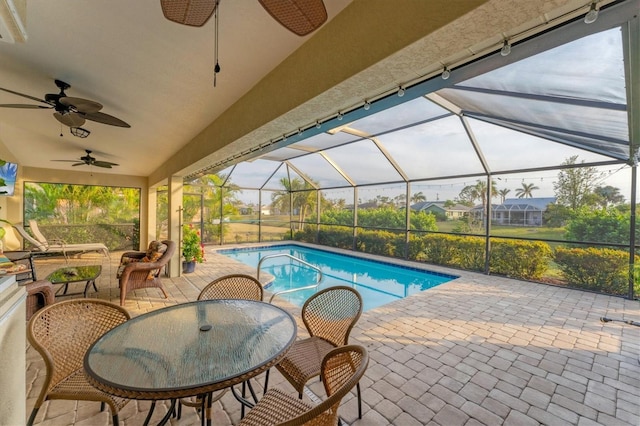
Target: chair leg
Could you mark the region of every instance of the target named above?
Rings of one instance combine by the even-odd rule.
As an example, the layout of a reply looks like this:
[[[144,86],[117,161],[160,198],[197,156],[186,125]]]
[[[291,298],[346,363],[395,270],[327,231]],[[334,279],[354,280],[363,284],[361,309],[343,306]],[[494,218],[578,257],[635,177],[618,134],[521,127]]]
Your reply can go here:
[[[100,410],[101,412],[104,411],[105,407],[105,402],[101,402]]]
[[[242,383],[242,398],[245,399],[246,397],[246,381]],[[241,419],[244,418],[245,412],[245,405],[243,404],[241,404]]]
[[[27,422],[27,426],[32,426],[34,422],[36,416],[39,409],[39,407],[34,407],[29,418]]]
[[[263,395],[266,394],[268,388],[268,384],[269,378],[270,369],[267,369],[266,373],[265,374],[265,380],[263,392]]]
[[[112,416],[113,425],[116,426],[120,425],[119,424],[119,417],[117,413]]]
[[[358,405],[358,418],[361,419],[362,419],[362,410],[361,393],[359,381],[356,386],[357,391]]]

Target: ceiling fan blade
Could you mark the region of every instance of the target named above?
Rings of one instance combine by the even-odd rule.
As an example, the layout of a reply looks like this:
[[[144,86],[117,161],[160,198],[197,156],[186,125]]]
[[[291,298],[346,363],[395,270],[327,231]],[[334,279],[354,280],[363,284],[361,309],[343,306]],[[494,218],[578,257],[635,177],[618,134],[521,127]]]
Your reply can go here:
[[[118,164],[110,162],[102,161],[96,161],[91,164],[98,167],[107,168],[112,168],[112,166],[118,166]]]
[[[50,109],[53,107],[49,106],[38,105],[22,104],[0,104],[0,107],[11,108],[33,109]]]
[[[71,165],[73,166],[77,166],[86,165],[90,163],[82,162],[78,162]]]
[[[63,105],[74,108],[79,112],[87,114],[96,113],[102,109],[103,105],[97,102],[81,98],[71,97],[60,97],[59,102]]]
[[[325,6],[322,0],[258,0],[264,9],[277,21],[286,28],[299,36],[303,36],[312,32],[321,26],[327,19],[327,14]]]
[[[64,113],[64,114],[56,111],[53,115],[59,122],[67,126],[72,127],[78,127],[82,126],[85,122],[83,116],[78,113],[72,112]]]
[[[219,0],[161,0],[161,8],[166,19],[180,24],[199,27],[204,25],[213,14],[218,4]]]
[[[131,126],[127,123],[113,116],[100,112],[92,113],[82,114],[83,117],[89,120],[109,125],[121,127],[130,128]]]
[[[52,160],[50,161],[59,162],[78,162],[78,160]]]
[[[39,102],[45,103],[45,104],[49,105],[49,103],[42,99],[32,96],[14,91],[9,89],[1,88],[0,89],[0,90],[19,96],[29,99]]]

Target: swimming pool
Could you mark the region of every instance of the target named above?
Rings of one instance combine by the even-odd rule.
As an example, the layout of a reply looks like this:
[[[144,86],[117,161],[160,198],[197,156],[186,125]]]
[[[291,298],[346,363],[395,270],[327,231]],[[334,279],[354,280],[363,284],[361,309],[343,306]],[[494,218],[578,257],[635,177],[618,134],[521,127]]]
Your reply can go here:
[[[337,285],[347,285],[357,289],[363,298],[365,311],[431,288],[459,277],[453,275],[445,274],[347,255],[292,244],[282,245],[217,250],[216,252],[255,268],[263,257],[278,254],[289,254],[321,269],[323,278],[318,289],[299,291],[279,296],[300,307],[316,290]],[[269,292],[275,292],[312,285],[318,280],[316,271],[298,262],[292,261],[286,257],[277,257],[264,260],[261,267],[261,273],[267,272],[275,277],[274,281],[265,287]]]

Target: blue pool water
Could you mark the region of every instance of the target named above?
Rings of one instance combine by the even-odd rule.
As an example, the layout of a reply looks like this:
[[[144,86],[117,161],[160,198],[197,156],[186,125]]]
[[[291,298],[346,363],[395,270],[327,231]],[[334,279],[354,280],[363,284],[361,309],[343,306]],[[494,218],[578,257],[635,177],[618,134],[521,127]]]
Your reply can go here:
[[[439,273],[346,255],[291,244],[262,247],[218,250],[217,252],[255,268],[263,257],[282,253],[291,255],[317,267],[323,272],[323,278],[318,289],[338,285],[346,285],[357,289],[363,298],[365,311],[428,289],[457,278],[458,276]],[[266,287],[270,292],[274,292],[311,285],[317,281],[317,274],[315,270],[285,257],[277,257],[263,261],[261,268],[261,274],[266,272],[274,276],[275,280]],[[317,289],[299,291],[279,296],[300,307]]]

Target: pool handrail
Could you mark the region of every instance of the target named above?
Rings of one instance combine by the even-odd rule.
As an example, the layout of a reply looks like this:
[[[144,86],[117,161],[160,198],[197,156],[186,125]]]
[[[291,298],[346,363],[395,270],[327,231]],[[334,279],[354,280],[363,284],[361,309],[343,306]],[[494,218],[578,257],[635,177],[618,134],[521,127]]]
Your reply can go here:
[[[279,295],[305,290],[313,289],[317,289],[321,282],[323,278],[323,274],[321,270],[316,266],[296,257],[286,253],[280,253],[276,254],[268,255],[260,259],[257,266],[256,276],[259,281],[260,275],[260,271],[262,263],[266,260],[277,257],[287,257],[292,260],[299,262],[308,267],[314,270],[318,273],[318,279],[316,284],[308,286],[298,288],[279,291],[272,294],[269,300],[270,304],[274,298]]]

